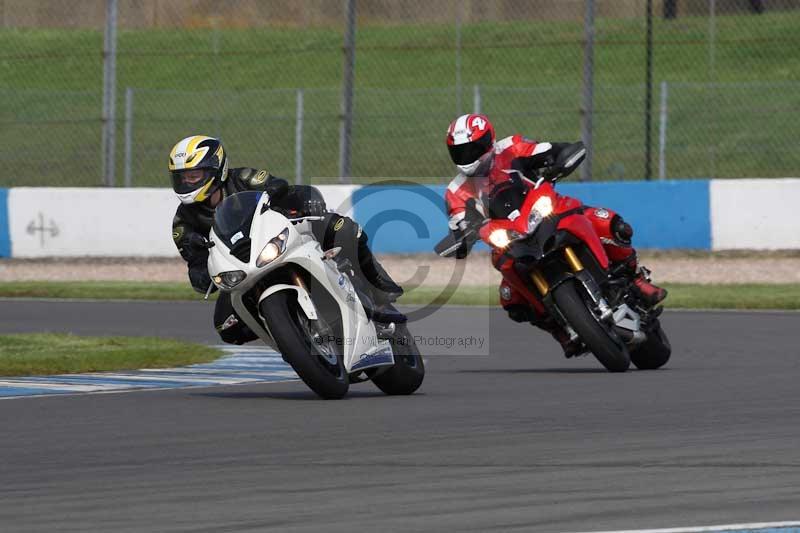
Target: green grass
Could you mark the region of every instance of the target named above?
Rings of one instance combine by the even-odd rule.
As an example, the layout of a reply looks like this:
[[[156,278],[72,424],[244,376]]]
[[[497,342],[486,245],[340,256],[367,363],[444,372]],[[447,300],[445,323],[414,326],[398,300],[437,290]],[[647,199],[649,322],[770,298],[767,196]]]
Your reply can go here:
[[[667,308],[686,309],[692,308],[707,309],[800,309],[800,284],[723,284],[711,285],[689,284],[665,284],[670,293],[665,303]],[[106,282],[0,282],[0,297],[113,299],[170,300],[201,300],[201,296],[182,283]],[[434,303],[454,305],[498,305],[497,287],[491,286],[464,286],[454,289],[422,287],[411,290],[401,299],[400,304],[414,305]]]
[[[235,165],[267,166],[276,174],[294,174],[295,88],[306,87],[305,176],[328,177],[337,175],[342,34],[334,28],[266,28],[207,30],[123,30],[119,36],[117,109],[122,117],[125,87],[139,88],[135,96],[133,168],[137,185],[166,185],[164,163],[168,148],[182,136],[200,131],[223,136]],[[797,174],[800,152],[790,149],[800,135],[800,123],[794,119],[800,106],[800,9],[762,14],[718,16],[714,74],[709,66],[708,21],[706,17],[684,17],[674,21],[655,20],[654,80],[676,84],[717,82],[736,85],[710,89],[675,84],[670,91],[668,169],[669,177],[771,177]],[[99,185],[102,32],[87,30],[4,30],[0,30],[0,139],[4,172],[0,185]],[[361,25],[357,41],[353,174],[359,182],[375,176],[423,176],[429,181],[443,181],[454,173],[442,145],[443,129],[456,112],[454,25]],[[483,110],[492,115],[501,134],[521,131],[540,138],[563,140],[579,138],[582,24],[576,22],[521,21],[464,25],[462,58],[463,110],[471,109],[473,84],[483,85]],[[642,19],[601,19],[597,21],[596,71],[595,168],[596,179],[641,179],[643,170],[644,26]],[[118,125],[118,176],[122,176],[122,124]]]
[[[157,282],[90,282],[56,282],[36,281],[34,282],[0,282],[0,297],[15,298],[100,299],[149,300],[202,300],[203,296],[194,291],[187,283]],[[216,295],[211,295],[209,299],[215,299]]]
[[[795,310],[800,309],[800,284],[714,284],[710,285],[692,284],[663,284],[670,291],[664,307],[672,309],[778,309]],[[484,287],[460,287],[450,298],[440,297],[443,289],[416,288],[404,297],[403,303],[414,304],[425,304],[436,301],[456,305],[499,305],[498,287],[486,286]]]
[[[203,345],[181,341],[148,337],[92,337],[67,334],[37,333],[0,335],[0,376],[13,376],[55,374],[123,370],[146,368],[162,368],[208,362],[220,356],[219,350]]]

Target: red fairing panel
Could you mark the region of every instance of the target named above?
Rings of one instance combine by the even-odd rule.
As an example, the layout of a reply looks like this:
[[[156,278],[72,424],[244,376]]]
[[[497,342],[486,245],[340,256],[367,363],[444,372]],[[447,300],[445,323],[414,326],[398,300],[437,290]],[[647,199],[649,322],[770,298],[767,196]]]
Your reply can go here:
[[[514,264],[512,260],[501,261],[503,253],[493,249],[492,256],[492,262],[496,269],[501,272],[503,279],[501,286],[501,290],[504,283],[513,289],[508,300],[501,299],[501,304],[504,308],[510,305],[524,302],[532,306],[538,315],[544,315],[546,312],[544,306],[538,296],[529,290],[524,280],[522,280],[514,269]]]
[[[562,229],[567,231],[585,243],[603,268],[607,269],[609,265],[609,259],[591,223],[587,217],[582,214],[575,214],[566,217],[559,222],[558,229]]]

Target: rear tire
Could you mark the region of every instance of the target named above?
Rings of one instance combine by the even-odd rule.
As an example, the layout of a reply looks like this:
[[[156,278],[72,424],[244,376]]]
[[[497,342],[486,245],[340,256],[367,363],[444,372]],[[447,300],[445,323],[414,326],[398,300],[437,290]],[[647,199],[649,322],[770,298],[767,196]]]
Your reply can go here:
[[[318,345],[304,332],[300,323],[301,316],[305,316],[296,299],[289,291],[282,290],[270,295],[261,302],[259,308],[269,330],[279,349],[284,360],[289,363],[298,375],[310,389],[324,399],[340,399],[348,393],[349,381],[343,362],[342,355],[338,349],[335,354],[327,354],[329,358],[335,356],[335,365],[329,362]]]
[[[610,334],[591,312],[578,290],[575,280],[567,280],[553,290],[553,298],[556,305],[567,321],[578,334],[582,342],[586,345],[605,368],[611,372],[626,372],[631,361],[626,345],[614,341]]]
[[[660,368],[669,361],[671,354],[671,345],[658,320],[656,320],[653,328],[648,332],[646,341],[640,345],[630,354],[632,363],[640,370],[652,370]]]
[[[415,392],[422,384],[425,373],[424,363],[414,340],[404,323],[397,326],[393,342],[393,349],[395,364],[390,368],[372,378],[374,384],[387,395],[409,395]]]

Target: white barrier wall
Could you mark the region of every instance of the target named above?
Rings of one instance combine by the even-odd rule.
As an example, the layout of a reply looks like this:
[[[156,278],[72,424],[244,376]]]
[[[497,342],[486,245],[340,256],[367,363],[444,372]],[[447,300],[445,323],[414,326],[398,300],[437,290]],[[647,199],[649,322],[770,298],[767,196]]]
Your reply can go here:
[[[12,257],[84,256],[127,257],[135,256],[174,257],[178,255],[171,237],[171,224],[178,202],[172,190],[163,188],[110,189],[106,188],[14,188],[9,190],[8,205],[8,220]],[[350,197],[355,186],[320,186],[321,190],[330,209],[343,213],[351,212]]]
[[[712,180],[710,186],[710,209],[712,236],[712,250],[739,249],[800,249],[800,178],[786,178],[784,179],[746,179]]]
[[[78,256],[176,256],[177,252],[171,238],[171,222],[178,201],[171,189],[39,188],[14,188],[9,191],[9,226],[13,257]]]
[[[178,203],[171,189],[43,188],[13,188],[0,192],[0,255],[9,255],[8,241],[11,257],[84,256],[124,257],[131,256],[176,257],[177,253],[171,238],[171,221]],[[733,249],[800,249],[800,178],[715,180],[681,184],[690,189],[704,192],[699,205],[691,204],[691,213],[682,215],[661,201],[662,217],[692,217],[693,225],[682,219],[675,225],[685,231],[707,220],[703,239],[693,238],[692,242],[703,242],[694,248],[718,250]],[[352,216],[352,195],[360,186],[332,185],[320,187],[329,209]],[[629,198],[636,193],[653,197],[652,188],[660,187],[662,182],[596,184],[597,192],[604,192],[611,198]],[[401,206],[420,215],[432,230],[431,238],[439,237],[434,230],[442,225],[441,212],[436,208],[425,211],[409,202]],[[387,209],[386,203],[365,201],[361,198],[355,218],[364,224],[374,216],[375,209]],[[660,238],[661,232],[655,227],[651,246],[659,248],[675,247],[669,240]],[[429,253],[432,246],[416,238],[414,252]],[[670,224],[665,224],[663,235],[669,236]],[[7,209],[1,201],[7,191]],[[403,202],[400,195],[390,201]],[[646,223],[639,223],[640,229],[646,228]],[[393,234],[393,241],[403,238]],[[8,223],[3,220],[7,210]]]

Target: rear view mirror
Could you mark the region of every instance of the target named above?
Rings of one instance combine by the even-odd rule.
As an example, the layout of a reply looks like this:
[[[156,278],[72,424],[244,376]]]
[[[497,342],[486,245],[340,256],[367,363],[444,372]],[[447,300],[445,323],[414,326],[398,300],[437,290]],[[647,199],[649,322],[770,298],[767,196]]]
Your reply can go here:
[[[586,158],[586,148],[582,142],[577,142],[560,151],[554,166],[558,169],[557,179],[565,177],[572,173],[581,163]]]
[[[456,239],[451,232],[435,245],[434,252],[443,257],[450,257],[454,256],[461,244],[461,241]]]

